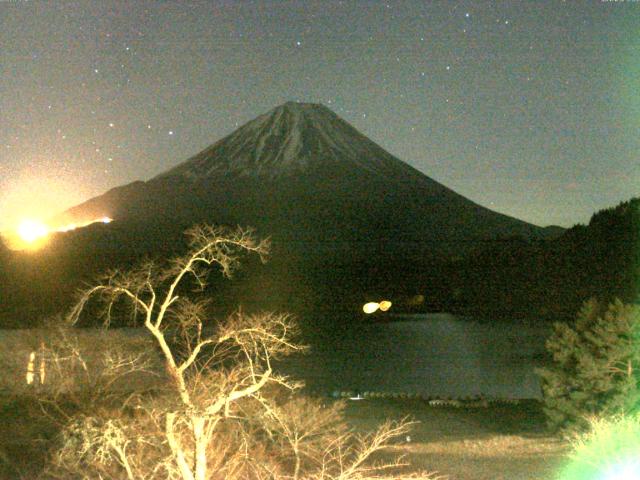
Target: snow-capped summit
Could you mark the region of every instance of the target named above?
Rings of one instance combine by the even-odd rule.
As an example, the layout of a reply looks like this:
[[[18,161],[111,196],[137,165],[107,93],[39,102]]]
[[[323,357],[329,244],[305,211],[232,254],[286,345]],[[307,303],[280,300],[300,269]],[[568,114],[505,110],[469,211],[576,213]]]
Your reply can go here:
[[[245,124],[229,135],[176,167],[162,174],[158,178],[179,175],[195,180],[228,174],[274,178],[322,169],[338,164],[344,166],[348,163],[353,167],[386,176],[404,165],[322,104],[287,102]]]

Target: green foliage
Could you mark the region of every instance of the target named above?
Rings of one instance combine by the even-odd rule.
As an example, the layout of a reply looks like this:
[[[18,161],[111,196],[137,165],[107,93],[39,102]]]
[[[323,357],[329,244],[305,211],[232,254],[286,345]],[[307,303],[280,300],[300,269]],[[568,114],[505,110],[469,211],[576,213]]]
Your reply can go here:
[[[627,480],[640,478],[640,414],[633,415],[620,415],[609,418],[600,418],[594,419],[590,422],[591,432],[576,437],[572,444],[571,462],[561,473],[559,480],[601,480],[605,479],[618,480]]]
[[[590,300],[583,305],[574,324],[555,323],[554,332],[547,341],[546,346],[553,358],[553,364],[537,371],[541,377],[544,400],[544,408],[550,428],[566,430],[584,430],[589,428],[588,418],[595,415],[631,412],[640,405],[640,307],[633,305],[627,305],[618,300],[605,308],[595,300]]]

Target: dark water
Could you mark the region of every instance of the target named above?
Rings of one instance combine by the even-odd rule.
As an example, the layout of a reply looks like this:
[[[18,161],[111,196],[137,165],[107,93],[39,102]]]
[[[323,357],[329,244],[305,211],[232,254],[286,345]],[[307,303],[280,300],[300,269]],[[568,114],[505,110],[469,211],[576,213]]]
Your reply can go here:
[[[456,398],[479,395],[501,398],[540,398],[540,385],[533,369],[540,364],[549,327],[516,324],[480,322],[447,314],[430,314],[400,317],[402,321],[382,323],[354,322],[319,333],[307,339],[312,349],[306,357],[294,359],[286,368],[287,373],[300,377],[314,390],[329,393],[334,391],[415,393],[427,396]]]
[[[479,395],[501,398],[540,398],[539,382],[534,372],[534,367],[541,364],[545,340],[549,333],[549,327],[499,322],[481,322],[446,314],[395,317],[397,321],[378,323],[363,319],[345,318],[340,326],[329,328],[320,320],[317,325],[308,323],[305,342],[312,347],[307,355],[287,361],[282,367],[285,372],[305,381],[309,388],[319,393],[346,392],[372,392],[411,393],[434,397],[455,398]],[[12,352],[7,365],[10,374],[0,376],[0,390],[23,384],[29,352],[38,350],[41,341],[47,342],[46,332],[35,330],[2,330],[0,334],[0,351]],[[105,330],[78,330],[79,345],[88,347],[96,344],[95,335],[107,335]],[[108,332],[112,336],[135,337],[146,335],[143,329],[121,329]]]

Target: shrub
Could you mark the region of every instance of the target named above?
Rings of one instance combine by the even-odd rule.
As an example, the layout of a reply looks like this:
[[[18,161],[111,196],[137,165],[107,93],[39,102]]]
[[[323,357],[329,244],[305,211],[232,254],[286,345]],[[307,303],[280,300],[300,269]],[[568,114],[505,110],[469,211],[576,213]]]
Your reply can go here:
[[[537,370],[541,377],[545,411],[550,427],[563,430],[588,430],[589,424],[587,418],[596,415],[608,415],[633,411],[640,401],[640,307],[616,301],[604,309],[595,299],[584,303],[573,325],[558,323],[554,324],[554,332],[546,342],[546,347],[553,357],[552,365]]]

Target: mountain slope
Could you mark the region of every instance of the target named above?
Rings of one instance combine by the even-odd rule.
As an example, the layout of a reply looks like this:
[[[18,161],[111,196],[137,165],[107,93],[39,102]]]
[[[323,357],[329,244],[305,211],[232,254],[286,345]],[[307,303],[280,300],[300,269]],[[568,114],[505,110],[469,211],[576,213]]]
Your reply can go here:
[[[146,182],[137,182],[117,188],[67,211],[63,217],[65,222],[108,215],[119,221],[160,222],[174,221],[182,225],[199,221],[251,225],[279,240],[323,243],[334,241],[363,244],[411,244],[406,253],[417,255],[432,249],[463,250],[475,242],[515,235],[527,237],[545,236],[544,229],[481,207],[428,177],[391,155],[323,105],[288,102],[257,118],[186,161]]]

